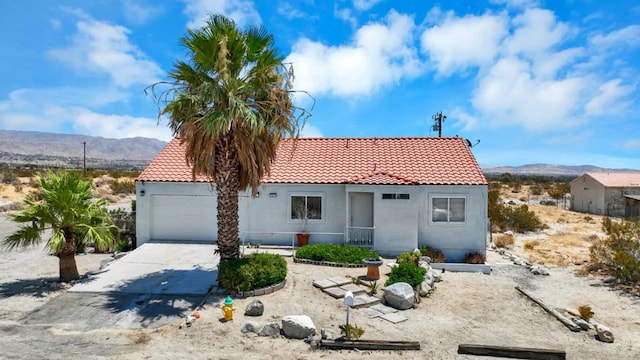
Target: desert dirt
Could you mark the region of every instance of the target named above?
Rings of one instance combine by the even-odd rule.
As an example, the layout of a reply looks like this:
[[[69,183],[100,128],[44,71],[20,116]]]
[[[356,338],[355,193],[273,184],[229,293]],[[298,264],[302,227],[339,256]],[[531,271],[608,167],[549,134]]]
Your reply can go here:
[[[487,262],[492,268],[491,275],[445,272],[431,297],[423,298],[416,308],[399,312],[408,320],[395,324],[377,318],[369,319],[356,309],[350,312],[350,322],[364,328],[364,339],[419,341],[422,347],[420,351],[335,351],[315,349],[301,340],[260,337],[252,333],[244,334],[239,330],[248,320],[260,323],[277,322],[285,315],[308,315],[314,322],[319,337],[320,328],[327,329],[336,337],[340,335],[339,326],[345,322],[346,309],[342,301],[326,295],[312,285],[312,281],[338,276],[362,276],[367,270],[329,267],[295,263],[288,257],[287,284],[281,291],[255,298],[235,299],[236,313],[232,322],[223,322],[220,307],[224,297],[220,295],[209,296],[199,310],[200,318],[187,328],[182,321],[157,328],[136,329],[98,328],[87,331],[77,331],[72,324],[35,323],[28,321],[30,314],[66,292],[52,285],[57,274],[57,259],[36,248],[9,253],[1,252],[0,271],[0,358],[17,359],[45,358],[68,359],[356,359],[488,359],[492,358],[457,354],[459,343],[558,349],[567,351],[567,359],[638,359],[640,355],[640,299],[604,285],[600,276],[576,276],[588,254],[588,247],[594,236],[602,236],[598,218],[586,221],[583,215],[548,206],[530,206],[549,224],[549,229],[533,234],[516,234],[514,246],[507,250],[544,266],[550,272],[550,276],[536,276],[493,251],[487,251]],[[608,326],[615,335],[615,343],[604,343],[595,339],[594,332],[572,332],[541,308],[515,290],[517,284],[553,308],[574,309],[581,305],[590,305],[594,313],[593,320]],[[98,270],[101,262],[110,256],[103,254],[88,254],[77,257],[81,273]],[[243,316],[246,305],[257,298],[265,304],[265,313],[259,317]],[[381,284],[391,269],[383,264]],[[525,242],[538,241],[532,249],[525,249]],[[29,289],[17,289],[18,284]]]

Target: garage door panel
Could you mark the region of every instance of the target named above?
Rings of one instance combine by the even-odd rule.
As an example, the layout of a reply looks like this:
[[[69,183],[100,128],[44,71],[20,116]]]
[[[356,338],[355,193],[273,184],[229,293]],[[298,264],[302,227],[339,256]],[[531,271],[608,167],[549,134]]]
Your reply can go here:
[[[216,196],[153,195],[151,199],[152,214],[151,221],[151,240],[165,240],[211,242],[215,241],[217,237],[216,206]]]

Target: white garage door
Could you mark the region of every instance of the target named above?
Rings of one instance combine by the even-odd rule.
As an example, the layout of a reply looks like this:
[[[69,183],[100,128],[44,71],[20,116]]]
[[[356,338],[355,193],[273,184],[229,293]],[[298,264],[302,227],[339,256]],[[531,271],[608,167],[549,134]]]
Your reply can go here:
[[[151,240],[164,240],[210,242],[214,242],[217,238],[216,200],[216,196],[210,196],[156,195],[151,196]]]

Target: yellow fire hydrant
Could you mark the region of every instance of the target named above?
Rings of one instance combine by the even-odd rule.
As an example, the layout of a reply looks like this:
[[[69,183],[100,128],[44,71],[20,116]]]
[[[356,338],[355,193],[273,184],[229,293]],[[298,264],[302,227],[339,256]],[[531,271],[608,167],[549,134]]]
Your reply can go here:
[[[221,308],[225,321],[229,321],[233,320],[233,313],[235,310],[233,299],[229,296],[227,296],[222,307]]]

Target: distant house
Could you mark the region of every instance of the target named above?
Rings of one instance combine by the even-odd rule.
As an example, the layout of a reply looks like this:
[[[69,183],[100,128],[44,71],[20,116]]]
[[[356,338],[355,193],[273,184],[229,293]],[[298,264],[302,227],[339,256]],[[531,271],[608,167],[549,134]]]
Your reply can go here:
[[[469,252],[485,253],[487,229],[487,182],[468,145],[463,138],[302,138],[294,142],[288,139],[281,142],[269,176],[263,179],[258,196],[254,197],[248,192],[239,193],[239,219],[241,240],[250,243],[291,245],[295,234],[305,229],[311,236],[309,243],[344,243],[370,247],[382,254],[394,255],[423,245],[441,249],[450,261],[459,261]],[[175,138],[158,155],[136,180],[137,196],[137,244],[155,240],[211,242],[216,241],[216,194],[213,186],[201,175],[192,181],[191,168],[186,164],[184,146]],[[301,206],[308,211],[307,221],[296,209]]]
[[[571,182],[571,210],[587,213],[617,217],[629,217],[638,216],[640,197],[640,172],[595,172],[584,174]]]

